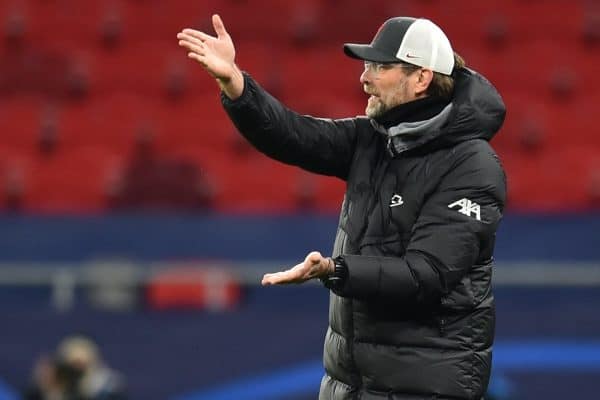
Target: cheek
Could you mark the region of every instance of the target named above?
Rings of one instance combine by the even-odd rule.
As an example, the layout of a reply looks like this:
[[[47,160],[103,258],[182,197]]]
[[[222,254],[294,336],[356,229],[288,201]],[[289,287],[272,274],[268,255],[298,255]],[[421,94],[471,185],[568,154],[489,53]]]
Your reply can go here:
[[[389,106],[390,105],[394,103],[399,96],[399,93],[397,88],[393,89],[392,88],[388,88],[381,94],[380,98],[383,103]]]
[[[403,97],[406,91],[404,82],[399,82],[391,82],[381,88],[381,97],[383,102],[389,105],[396,102],[398,98]]]
[[[406,82],[402,82],[397,86],[396,87],[394,91],[393,102],[396,104],[400,104],[405,102],[408,98],[408,86]]]

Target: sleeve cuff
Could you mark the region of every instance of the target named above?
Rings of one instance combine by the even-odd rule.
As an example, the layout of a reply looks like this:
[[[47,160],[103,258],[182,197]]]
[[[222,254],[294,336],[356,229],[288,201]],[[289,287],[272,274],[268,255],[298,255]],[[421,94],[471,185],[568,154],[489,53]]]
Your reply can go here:
[[[347,278],[348,273],[348,269],[342,257],[340,256],[332,260],[334,263],[334,270],[333,274],[321,279],[321,281],[325,287],[331,290],[335,291],[343,286]]]
[[[248,102],[252,96],[252,92],[251,87],[253,84],[253,80],[247,72],[243,71],[242,72],[244,80],[244,85],[242,94],[237,98],[233,100],[228,97],[222,90],[220,94],[222,103],[225,108],[233,109]]]

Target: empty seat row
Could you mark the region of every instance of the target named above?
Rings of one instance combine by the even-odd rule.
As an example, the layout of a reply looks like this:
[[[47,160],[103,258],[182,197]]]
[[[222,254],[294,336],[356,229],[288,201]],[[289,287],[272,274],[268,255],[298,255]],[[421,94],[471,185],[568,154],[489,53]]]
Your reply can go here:
[[[24,210],[47,212],[97,212],[115,206],[141,207],[160,204],[165,208],[180,209],[208,207],[226,212],[245,211],[291,211],[304,207],[333,211],[337,209],[342,199],[345,184],[337,178],[321,177],[306,173],[294,167],[286,166],[255,153],[243,155],[215,154],[205,148],[181,149],[153,158],[131,155],[124,157],[90,148],[52,159],[45,160],[14,157],[0,149],[3,159],[0,165],[0,209],[8,209],[11,202]],[[500,153],[508,178],[508,205],[511,210],[538,211],[577,211],[598,207],[600,203],[600,162],[597,151],[582,146],[560,153],[544,152],[525,154]]]
[[[600,195],[600,138],[594,128],[600,81],[596,77],[600,54],[595,47],[595,18],[589,2],[515,0],[480,2],[445,2],[441,0],[391,2],[384,0],[365,2],[346,0],[301,2],[218,0],[202,2],[147,0],[125,0],[109,4],[68,0],[53,2],[37,0],[29,2],[1,2],[0,11],[4,35],[0,42],[0,207],[42,211],[85,211],[137,206],[210,207],[225,211],[288,210],[307,206],[330,210],[336,209],[343,193],[343,183],[333,178],[312,176],[261,156],[241,138],[221,107],[217,85],[198,64],[186,58],[174,35],[184,25],[211,31],[209,16],[217,10],[223,17],[236,43],[238,65],[295,111],[319,117],[345,117],[363,114],[367,97],[358,78],[364,69],[360,61],[347,58],[342,51],[342,42],[368,42],[377,26],[390,15],[424,15],[441,24],[468,65],[488,77],[502,94],[508,108],[505,126],[493,142],[508,172],[510,208],[520,209],[536,208],[552,210],[594,207]]]

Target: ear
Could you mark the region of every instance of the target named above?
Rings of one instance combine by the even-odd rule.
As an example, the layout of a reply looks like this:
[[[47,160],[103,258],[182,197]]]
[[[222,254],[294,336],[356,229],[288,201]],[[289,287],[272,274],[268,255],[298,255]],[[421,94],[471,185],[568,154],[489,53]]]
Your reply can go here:
[[[417,81],[415,87],[415,91],[417,96],[425,94],[427,90],[433,79],[433,71],[428,69],[419,69],[418,74]]]

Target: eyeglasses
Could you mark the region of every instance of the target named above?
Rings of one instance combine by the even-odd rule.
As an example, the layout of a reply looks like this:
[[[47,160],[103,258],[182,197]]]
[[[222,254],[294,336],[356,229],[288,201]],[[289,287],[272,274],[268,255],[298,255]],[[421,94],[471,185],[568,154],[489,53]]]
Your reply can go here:
[[[420,67],[414,65],[402,63],[380,63],[369,61],[364,61],[364,67],[365,71],[369,71],[369,72],[377,74],[397,67],[405,68],[415,70],[420,69]]]

